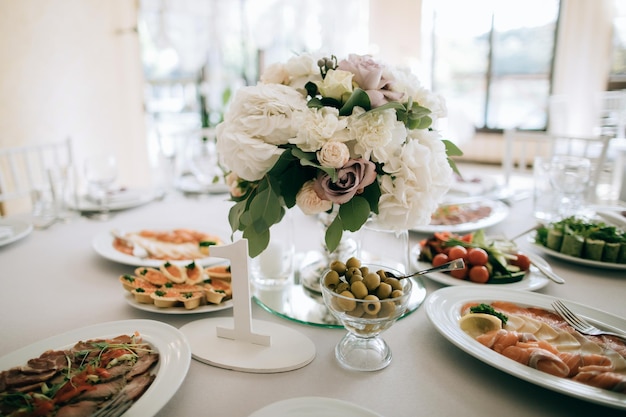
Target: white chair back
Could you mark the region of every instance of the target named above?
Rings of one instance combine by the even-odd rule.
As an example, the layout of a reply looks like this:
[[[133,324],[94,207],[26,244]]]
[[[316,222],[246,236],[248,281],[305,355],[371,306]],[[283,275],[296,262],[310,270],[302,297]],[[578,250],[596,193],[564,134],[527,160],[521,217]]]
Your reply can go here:
[[[6,205],[13,200],[30,198],[31,192],[39,187],[50,185],[50,168],[69,168],[72,164],[73,160],[71,140],[69,139],[57,142],[0,149],[0,215],[6,212]]]
[[[590,181],[587,187],[590,193],[595,192],[595,186],[598,182],[607,158],[607,153],[611,136],[571,136],[552,134],[541,132],[522,131],[512,129],[504,131],[505,149],[502,165],[504,172],[506,187],[510,186],[512,176],[517,175],[531,176],[535,157],[539,156],[548,158],[555,155],[567,155],[587,157],[592,161],[592,172]]]

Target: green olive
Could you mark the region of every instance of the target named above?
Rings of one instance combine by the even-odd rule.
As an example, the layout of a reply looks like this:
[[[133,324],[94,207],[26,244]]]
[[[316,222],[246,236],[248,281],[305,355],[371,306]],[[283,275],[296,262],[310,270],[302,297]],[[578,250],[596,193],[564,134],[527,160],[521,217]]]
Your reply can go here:
[[[362,280],[360,281],[356,281],[352,283],[351,284],[350,289],[355,298],[362,299],[368,295],[368,290],[364,282]]]
[[[402,297],[404,294],[405,293],[401,290],[393,290],[391,294],[391,298],[395,298]]]
[[[332,290],[333,289],[338,285],[340,281],[338,272],[334,270],[329,270],[324,277],[324,285],[330,289]]]
[[[368,295],[363,299],[368,301],[364,303],[363,307],[367,315],[376,315],[381,309],[381,304],[379,298],[374,295]]]
[[[368,273],[368,274],[364,276],[364,281],[367,288],[369,292],[372,292],[378,288],[381,282],[380,277],[378,274],[374,273]]]
[[[350,289],[350,285],[347,283],[342,281],[336,286],[335,291],[336,293],[340,294],[344,291],[346,291]]]
[[[369,273],[369,268],[366,266],[362,266],[358,269],[360,269],[362,275],[365,276]]]
[[[361,266],[361,261],[355,257],[351,257],[346,261],[346,265],[348,268],[353,267],[360,268]]]
[[[351,311],[355,309],[357,304],[355,300],[354,301],[355,296],[349,291],[343,291],[340,295],[347,298],[343,298],[335,297],[336,303],[339,310],[347,312]]]
[[[335,271],[340,275],[344,275],[346,272],[347,268],[346,264],[338,260],[333,260],[330,265],[330,269]]]
[[[387,278],[384,282],[389,284],[395,290],[402,290],[402,285],[398,279],[396,278]]]
[[[380,277],[381,281],[383,281],[388,278],[388,276],[386,271],[381,269],[376,272]]]
[[[354,309],[346,313],[350,316],[358,318],[362,317],[365,313],[364,309],[363,308],[362,303],[358,303]]]
[[[379,287],[377,288],[376,295],[377,295],[379,299],[384,299],[389,298],[393,290],[393,289],[389,283],[383,282],[384,283],[380,283]]]
[[[350,280],[351,279],[353,275],[360,275],[362,276],[360,269],[357,267],[348,267],[345,273],[345,275],[346,279]]]

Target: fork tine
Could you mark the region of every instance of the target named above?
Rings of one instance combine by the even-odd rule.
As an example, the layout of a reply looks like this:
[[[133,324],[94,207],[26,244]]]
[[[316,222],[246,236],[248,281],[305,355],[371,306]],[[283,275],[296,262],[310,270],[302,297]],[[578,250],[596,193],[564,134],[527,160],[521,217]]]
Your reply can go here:
[[[590,325],[570,310],[566,305],[559,300],[558,300],[553,303],[553,306],[562,317],[566,321],[573,327],[579,329],[584,329]]]

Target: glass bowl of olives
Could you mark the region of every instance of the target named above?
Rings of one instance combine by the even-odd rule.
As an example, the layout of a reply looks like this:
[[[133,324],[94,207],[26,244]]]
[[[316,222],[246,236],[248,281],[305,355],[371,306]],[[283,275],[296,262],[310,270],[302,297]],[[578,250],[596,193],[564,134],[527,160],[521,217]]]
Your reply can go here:
[[[391,361],[392,356],[390,347],[379,335],[389,328],[405,313],[411,297],[412,279],[397,279],[404,275],[390,268],[372,264],[363,264],[356,258],[350,258],[344,263],[340,261],[333,261],[328,269],[322,275],[320,285],[324,302],[329,310],[345,328],[348,332],[335,347],[335,356],[340,364],[349,369],[363,371],[373,371],[385,368]]]

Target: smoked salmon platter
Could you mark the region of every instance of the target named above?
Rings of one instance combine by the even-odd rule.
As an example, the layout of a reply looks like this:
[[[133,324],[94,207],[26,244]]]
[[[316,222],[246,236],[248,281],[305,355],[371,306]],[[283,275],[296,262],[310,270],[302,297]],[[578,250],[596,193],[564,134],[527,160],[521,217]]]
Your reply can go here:
[[[583,336],[567,325],[554,311],[551,305],[556,298],[541,294],[483,286],[479,287],[446,287],[432,293],[425,301],[426,314],[433,325],[446,339],[467,353],[500,370],[539,386],[573,397],[626,411],[626,342],[617,338],[611,337]],[[563,300],[568,307],[598,327],[622,333],[626,333],[626,319],[580,304]]]

